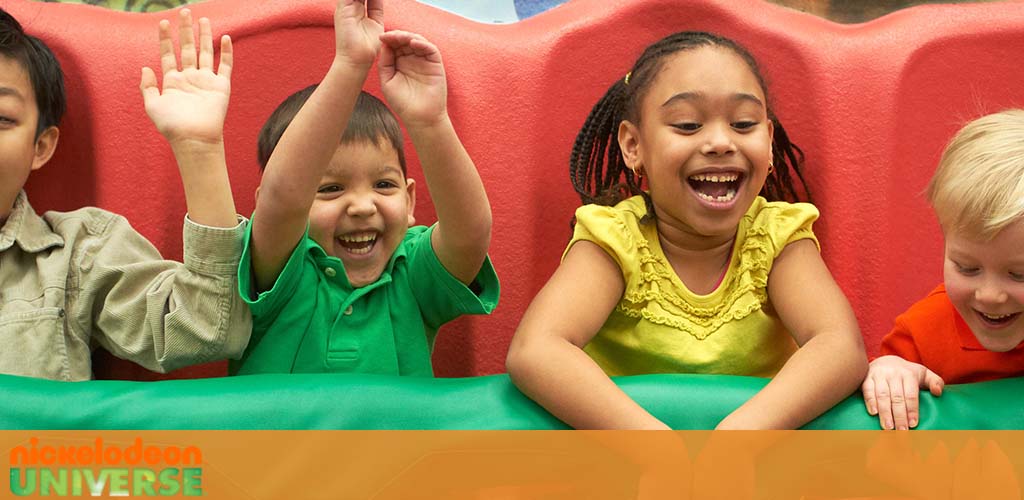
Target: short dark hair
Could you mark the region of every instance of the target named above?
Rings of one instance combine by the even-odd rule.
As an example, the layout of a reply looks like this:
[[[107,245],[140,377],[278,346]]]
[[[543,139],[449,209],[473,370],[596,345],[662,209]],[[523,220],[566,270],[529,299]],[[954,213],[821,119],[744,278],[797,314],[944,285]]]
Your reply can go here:
[[[341,144],[364,141],[376,144],[385,141],[393,147],[397,154],[403,175],[407,174],[401,129],[395,116],[380,99],[362,90],[358,97],[346,128],[340,140]],[[287,97],[274,111],[262,127],[258,139],[258,160],[261,172],[265,168],[282,135],[300,109],[318,86],[314,84]]]
[[[36,137],[49,127],[58,125],[66,110],[66,99],[63,72],[56,57],[46,44],[39,39],[26,33],[18,21],[0,7],[0,54],[16,61],[26,70],[34,93],[38,114]]]

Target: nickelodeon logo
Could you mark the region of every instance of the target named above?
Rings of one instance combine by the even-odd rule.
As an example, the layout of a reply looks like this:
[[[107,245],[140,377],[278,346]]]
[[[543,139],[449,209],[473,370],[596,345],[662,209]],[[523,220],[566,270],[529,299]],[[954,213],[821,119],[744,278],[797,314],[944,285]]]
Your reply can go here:
[[[202,454],[198,447],[146,446],[138,436],[130,445],[122,448],[108,445],[99,437],[91,445],[71,446],[40,446],[39,438],[30,438],[28,446],[17,446],[10,451],[10,491],[17,496],[201,496]]]

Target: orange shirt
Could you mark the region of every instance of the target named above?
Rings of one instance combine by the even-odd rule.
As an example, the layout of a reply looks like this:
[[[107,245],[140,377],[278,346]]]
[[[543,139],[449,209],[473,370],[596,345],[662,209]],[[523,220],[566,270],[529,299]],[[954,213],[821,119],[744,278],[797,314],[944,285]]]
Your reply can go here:
[[[893,330],[882,339],[881,355],[897,355],[904,359],[921,364],[935,372],[948,384],[970,383],[1005,378],[1024,376],[1024,342],[1008,352],[995,352],[987,350],[980,344],[968,326],[949,300],[944,285],[939,285],[923,299],[913,305],[896,319]]]

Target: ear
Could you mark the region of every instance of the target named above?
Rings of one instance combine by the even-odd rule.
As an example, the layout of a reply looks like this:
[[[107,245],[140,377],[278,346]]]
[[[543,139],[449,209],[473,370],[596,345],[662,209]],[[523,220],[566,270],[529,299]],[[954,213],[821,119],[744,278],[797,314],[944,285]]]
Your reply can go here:
[[[408,225],[411,227],[415,225],[415,218],[414,214],[415,202],[415,181],[410,178],[406,178],[407,203]]]
[[[642,153],[640,142],[639,130],[636,125],[627,120],[623,120],[619,126],[617,139],[626,166],[631,169],[635,169],[643,164]]]
[[[261,186],[262,185],[258,186],[257,187],[254,194],[254,202],[257,202],[258,204],[258,199],[261,187]]]
[[[55,151],[59,137],[59,129],[55,126],[51,126],[43,131],[35,141],[33,160],[31,170],[35,171],[44,166],[50,159]]]

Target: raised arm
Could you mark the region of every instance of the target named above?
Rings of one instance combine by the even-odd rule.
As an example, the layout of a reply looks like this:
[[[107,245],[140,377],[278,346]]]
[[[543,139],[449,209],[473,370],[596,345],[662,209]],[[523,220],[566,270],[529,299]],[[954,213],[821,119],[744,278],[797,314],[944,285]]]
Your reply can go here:
[[[257,287],[262,291],[272,287],[287,260],[304,233],[318,184],[337,148],[368,72],[380,48],[380,36],[383,31],[383,0],[339,0],[335,12],[336,53],[333,63],[319,85],[286,129],[269,160],[263,176],[252,222],[252,259]]]
[[[219,68],[214,72],[214,52],[212,34],[209,19],[199,19],[199,45],[197,57],[191,12],[183,8],[179,15],[180,68],[174,51],[169,20],[159,22],[159,46],[163,83],[162,93],[154,71],[147,67],[142,68],[141,87],[146,113],[170,145],[177,161],[184,188],[189,218],[195,223],[215,227],[233,227],[238,225],[225,159],[223,131],[230,93],[230,78],[233,60],[231,40],[226,34],[220,39],[221,57]]]
[[[577,429],[669,429],[666,425],[655,418],[626,395],[582,349],[597,333],[621,298],[625,286],[619,266],[598,246],[588,241],[579,241],[573,245],[552,277],[531,303],[520,324],[511,343],[506,363],[507,370],[512,380],[521,391],[562,421]]]
[[[432,235],[432,244],[440,261],[451,274],[468,285],[477,274],[486,256],[490,241],[492,221],[490,206],[482,182],[474,164],[457,136],[447,111],[445,75],[440,53],[436,47],[420,35],[399,31],[391,31],[381,36],[383,47],[379,67],[383,93],[388,103],[403,122],[420,159],[426,182],[437,211],[438,224]]]
[[[719,429],[791,429],[799,427],[818,416],[851,394],[864,378],[867,366],[863,343],[852,309],[822,260],[814,243],[806,239],[790,243],[775,260],[768,282],[769,296],[776,311],[800,347],[768,385],[719,424]]]

